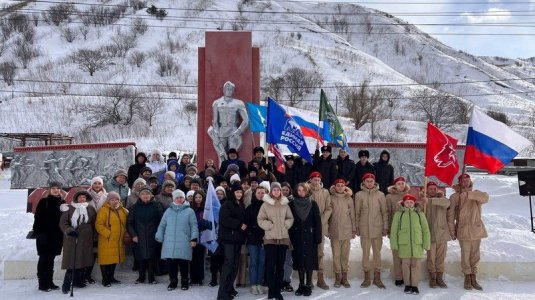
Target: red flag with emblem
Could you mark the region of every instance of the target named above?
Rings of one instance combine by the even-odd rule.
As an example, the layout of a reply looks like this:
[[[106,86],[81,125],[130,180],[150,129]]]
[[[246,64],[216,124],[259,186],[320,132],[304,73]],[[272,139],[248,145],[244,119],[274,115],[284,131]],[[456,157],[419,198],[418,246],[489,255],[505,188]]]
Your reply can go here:
[[[456,148],[458,140],[444,133],[431,123],[428,123],[427,132],[426,157],[425,170],[425,176],[435,176],[441,181],[451,186],[455,177],[459,170],[459,164],[456,155]]]
[[[270,151],[275,154],[276,162],[277,167],[276,168],[279,173],[285,174],[285,161],[286,161],[284,157],[281,153],[279,148],[278,148],[276,144],[270,144],[269,147]]]

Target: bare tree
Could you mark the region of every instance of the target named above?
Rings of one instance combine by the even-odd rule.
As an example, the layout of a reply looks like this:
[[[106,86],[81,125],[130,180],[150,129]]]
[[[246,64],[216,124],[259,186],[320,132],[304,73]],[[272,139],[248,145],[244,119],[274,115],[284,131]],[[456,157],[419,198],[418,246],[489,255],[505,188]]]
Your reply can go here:
[[[110,62],[108,56],[101,50],[79,49],[72,57],[73,63],[77,63],[80,69],[89,72],[90,76],[93,76],[94,72],[106,69]]]
[[[270,77],[266,79],[264,84],[263,84],[262,88],[264,95],[269,96],[277,100],[281,99],[284,89],[284,78],[281,76],[270,76]]]
[[[160,52],[156,54],[156,60],[158,64],[158,73],[161,77],[175,75],[179,73],[180,69],[179,65],[175,62],[172,56],[168,54]]]
[[[70,26],[66,26],[60,29],[61,35],[62,38],[69,43],[72,43],[76,38],[76,31],[72,28]]]
[[[195,118],[197,114],[197,105],[195,102],[191,101],[185,104],[182,110],[182,113],[185,115],[188,122],[188,125],[192,125]]]
[[[159,94],[155,97],[145,98],[141,102],[140,118],[148,122],[150,128],[152,127],[155,117],[163,113],[164,109],[164,102]]]
[[[28,64],[31,60],[39,55],[39,50],[35,47],[29,42],[23,39],[18,38],[14,44],[13,52],[16,57],[18,58],[22,65],[24,69],[26,69],[28,65]]]
[[[316,90],[323,80],[320,74],[314,71],[310,71],[299,67],[293,67],[288,69],[284,76],[285,90],[286,95],[288,98],[288,102],[290,106],[294,106],[302,102],[305,95],[311,93]]]
[[[0,65],[0,72],[2,76],[5,83],[9,86],[13,85],[15,74],[16,76],[17,67],[15,63],[11,61],[7,62],[2,62]]]
[[[88,114],[88,119],[92,121],[91,127],[100,127],[108,125],[127,125],[131,124],[137,114],[140,110],[140,104],[138,92],[121,85],[114,86],[103,91],[103,95],[107,98],[84,105],[82,109]]]
[[[49,8],[48,13],[47,19],[52,23],[57,26],[58,26],[63,22],[70,22],[70,15],[71,15],[77,11],[72,3],[59,3],[61,4],[54,5]]]
[[[116,55],[119,57],[125,57],[127,52],[136,46],[136,36],[133,34],[120,34],[119,32],[119,34],[113,37],[112,40],[112,44],[116,50],[117,51]]]
[[[86,39],[87,41],[87,36],[89,32],[89,27],[84,25],[82,25],[78,27],[78,30],[83,37],[85,42]]]
[[[411,93],[411,99],[407,107],[414,113],[419,116],[421,120],[430,122],[439,128],[448,129],[459,118],[458,99],[451,95],[441,91],[437,91],[438,87],[438,84],[433,84],[434,90],[429,88],[416,90]]]
[[[136,18],[132,21],[131,26],[132,24],[132,33],[136,38],[139,33],[139,35],[143,35],[148,29],[148,25],[146,21],[144,19],[140,18]]]
[[[385,100],[383,97],[382,92],[372,91],[369,85],[369,80],[365,79],[359,86],[352,87],[342,86],[338,87],[338,93],[339,97],[348,110],[350,119],[351,117],[355,129],[358,129],[368,122],[374,123],[378,118],[379,116],[377,111],[381,108]]]
[[[144,53],[140,51],[132,51],[129,56],[128,61],[130,65],[134,65],[138,67],[138,68],[142,65],[145,60],[145,53]]]

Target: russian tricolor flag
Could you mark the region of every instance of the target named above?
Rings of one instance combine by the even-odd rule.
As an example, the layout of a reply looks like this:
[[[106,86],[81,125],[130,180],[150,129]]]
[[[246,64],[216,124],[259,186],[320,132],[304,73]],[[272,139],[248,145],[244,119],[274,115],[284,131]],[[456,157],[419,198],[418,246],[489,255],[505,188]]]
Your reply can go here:
[[[489,173],[494,174],[515,158],[522,150],[532,143],[528,140],[520,135],[504,124],[493,119],[477,108],[474,107],[470,121],[467,138],[466,145],[464,164],[468,164],[480,169],[487,170]]]

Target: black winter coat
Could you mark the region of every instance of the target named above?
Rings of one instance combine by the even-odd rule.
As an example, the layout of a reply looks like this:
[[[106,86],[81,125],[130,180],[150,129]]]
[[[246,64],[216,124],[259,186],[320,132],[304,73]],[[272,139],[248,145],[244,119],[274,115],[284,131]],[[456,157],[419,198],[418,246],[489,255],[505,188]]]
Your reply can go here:
[[[241,228],[242,224],[245,224],[245,207],[243,203],[229,199],[223,203],[220,210],[219,221],[220,219],[218,237],[218,241],[223,243],[242,244],[245,242],[245,232]]]
[[[134,182],[139,176],[142,168],[146,167],[146,163],[140,164],[138,164],[137,159],[141,156],[145,158],[145,163],[147,160],[147,156],[143,153],[138,153],[136,156],[135,164],[131,165],[128,170],[127,175],[127,179],[128,187],[132,189]]]
[[[61,197],[55,197],[49,194],[47,197],[40,200],[36,208],[34,219],[33,230],[37,237],[36,241],[37,251],[38,255],[55,256],[61,254],[63,243],[63,233],[59,226],[62,213],[59,206],[64,203]]]
[[[239,168],[239,174],[241,179],[247,175],[247,167],[244,161],[243,161],[238,158],[239,159],[233,160],[228,160],[230,159],[224,160],[221,164],[221,166],[219,172],[220,175],[224,175],[227,170],[228,166],[231,164],[236,164]]]
[[[151,259],[157,257],[158,245],[155,239],[155,235],[157,231],[163,212],[161,205],[157,202],[153,200],[147,203],[139,200],[131,209],[128,215],[127,224],[127,230],[131,237],[138,237],[138,243],[134,243],[134,255],[136,260]]]
[[[355,185],[352,187],[354,194],[362,189],[359,187],[361,186],[362,180],[361,180],[363,175],[367,173],[371,173],[375,174],[375,169],[372,164],[368,162],[363,166],[360,162],[360,161],[356,163],[356,169],[355,167],[356,172],[355,179]]]
[[[277,181],[280,183],[284,182],[288,182],[291,185],[292,189],[295,189],[295,184],[299,183],[298,178],[298,168],[294,165],[290,169],[286,164],[286,171],[284,174],[277,171],[275,172],[276,174]]]
[[[345,158],[338,156],[337,161],[336,159],[338,169],[337,178],[342,178],[350,183],[347,185],[351,188],[354,184],[355,178],[355,162],[348,157],[350,156],[346,156]]]
[[[376,181],[379,185],[379,189],[386,195],[388,192],[388,187],[394,184],[394,170],[393,166],[389,162],[390,158],[390,154],[387,150],[383,150],[380,155],[378,162],[374,163],[375,172],[376,176]],[[389,158],[385,161],[381,158],[385,153]]]
[[[309,177],[313,170],[313,168],[312,164],[308,163],[309,162],[304,163],[296,161],[295,166],[296,164],[297,170],[297,174],[296,179],[298,183],[305,182],[309,181]]]
[[[247,227],[246,232],[247,238],[246,245],[263,245],[264,230],[258,225],[257,218],[260,209],[263,203],[263,200],[257,200],[255,196],[253,195],[251,203],[246,209],[246,223]]]
[[[312,201],[312,206],[307,218],[303,221],[297,214],[295,210],[295,199],[289,203],[292,213],[294,216],[294,222],[289,231],[290,238],[293,248],[292,254],[293,262],[293,269],[298,271],[301,270],[310,271],[318,269],[318,246],[322,241],[322,229],[321,218],[318,206],[315,201]]]
[[[313,161],[314,169],[321,173],[323,186],[327,189],[331,187],[337,175],[337,167],[336,160],[332,159],[332,155],[329,155],[327,159],[325,159],[320,155],[319,150],[316,150],[314,156]]]

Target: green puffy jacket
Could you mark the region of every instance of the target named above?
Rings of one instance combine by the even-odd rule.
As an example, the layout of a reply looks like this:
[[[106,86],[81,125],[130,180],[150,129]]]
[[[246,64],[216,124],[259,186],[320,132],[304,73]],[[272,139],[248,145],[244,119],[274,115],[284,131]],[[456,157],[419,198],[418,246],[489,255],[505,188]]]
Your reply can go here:
[[[430,250],[430,233],[427,221],[424,213],[418,211],[413,208],[402,208],[402,210],[395,213],[391,226],[390,243],[392,250],[398,250],[400,258],[424,258],[424,250]]]

